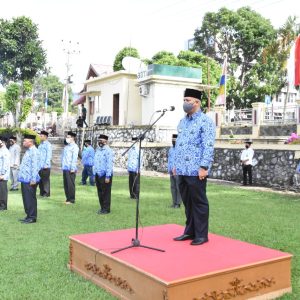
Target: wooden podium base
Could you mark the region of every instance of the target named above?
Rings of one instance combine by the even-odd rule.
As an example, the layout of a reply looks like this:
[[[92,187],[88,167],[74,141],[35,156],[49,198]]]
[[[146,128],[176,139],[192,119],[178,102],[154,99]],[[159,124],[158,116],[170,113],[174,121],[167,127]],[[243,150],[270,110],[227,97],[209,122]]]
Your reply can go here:
[[[183,232],[183,226],[170,224],[143,228],[141,243],[147,246],[163,249],[165,253],[140,247],[135,247],[113,254],[112,251],[130,245],[131,239],[134,235],[136,229],[131,229],[78,235],[70,237],[70,253],[69,268],[108,291],[120,299],[157,300],[182,300],[189,299],[198,300],[255,299],[259,300],[273,299],[291,291],[290,274],[292,257],[290,254],[212,234],[209,235],[209,242],[200,246],[191,246],[190,241],[176,242],[172,238],[179,235]]]

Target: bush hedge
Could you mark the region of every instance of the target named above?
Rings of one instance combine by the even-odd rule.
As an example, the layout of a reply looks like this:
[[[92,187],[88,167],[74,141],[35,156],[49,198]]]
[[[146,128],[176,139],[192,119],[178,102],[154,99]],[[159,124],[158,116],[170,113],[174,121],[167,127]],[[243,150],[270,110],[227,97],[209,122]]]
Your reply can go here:
[[[35,131],[30,129],[16,128],[0,128],[0,135],[5,137],[8,138],[13,135],[21,135],[28,134],[35,135],[35,141],[38,146],[41,142],[40,137]]]

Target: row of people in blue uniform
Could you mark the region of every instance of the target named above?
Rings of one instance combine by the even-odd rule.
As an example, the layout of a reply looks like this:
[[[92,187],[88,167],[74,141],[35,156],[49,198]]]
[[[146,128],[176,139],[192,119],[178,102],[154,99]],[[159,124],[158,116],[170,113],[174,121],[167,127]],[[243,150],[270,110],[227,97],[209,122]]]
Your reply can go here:
[[[37,149],[35,146],[35,135],[24,135],[23,147],[27,148],[18,171],[18,181],[21,182],[22,194],[26,216],[22,221],[24,223],[35,223],[37,218],[36,188],[39,184],[40,192],[41,197],[50,197],[50,176],[52,153],[52,148],[51,144],[48,140],[48,134],[45,130],[40,133],[41,143]],[[96,183],[100,207],[99,214],[106,214],[110,212],[111,194],[111,189],[113,174],[113,165],[114,157],[113,152],[108,145],[108,136],[101,134],[98,139],[98,146],[96,151],[92,148],[90,140],[85,140],[82,155],[82,162],[83,166],[82,177],[82,184],[86,184],[87,177],[89,177],[91,185]],[[66,204],[75,204],[75,181],[77,170],[77,164],[79,148],[75,142],[76,133],[69,131],[65,140],[65,146],[61,158],[64,188],[66,197]],[[0,136],[0,210],[7,210],[7,182],[9,177],[10,167],[10,154],[6,146],[6,138]],[[129,188],[131,197],[136,199],[139,195],[138,148],[135,144],[130,150],[128,154]]]

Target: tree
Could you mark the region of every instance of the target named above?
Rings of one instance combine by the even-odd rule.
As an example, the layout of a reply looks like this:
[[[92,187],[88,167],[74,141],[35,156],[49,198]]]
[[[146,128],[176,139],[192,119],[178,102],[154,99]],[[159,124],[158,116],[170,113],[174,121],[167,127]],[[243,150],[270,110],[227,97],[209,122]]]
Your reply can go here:
[[[113,67],[114,72],[115,71],[124,70],[123,66],[122,65],[122,61],[124,57],[128,56],[133,57],[140,58],[139,54],[138,53],[137,49],[130,47],[126,47],[124,48],[117,53],[119,54],[116,55]]]
[[[217,85],[219,81],[221,73],[221,68],[219,64],[213,59],[206,56],[202,54],[191,51],[180,51],[177,57],[172,53],[165,51],[161,51],[156,53],[149,62],[153,64],[165,64],[169,65],[189,67],[200,68],[202,69],[202,84]],[[202,106],[207,108],[208,100],[208,94],[206,90],[204,96],[202,100]],[[213,104],[217,95],[217,90],[215,89],[211,91],[211,103]]]
[[[217,13],[207,13],[204,18],[201,28],[195,31],[195,49],[221,62],[223,61],[224,54],[227,54],[228,68],[228,74],[236,78],[231,78],[232,88],[228,90],[228,100],[234,100],[236,107],[245,105],[249,107],[252,102],[262,101],[264,97],[255,91],[259,90],[260,84],[258,78],[260,74],[253,74],[254,71],[258,69],[258,61],[266,47],[276,40],[276,31],[272,26],[269,20],[265,19],[261,15],[247,7],[243,7],[235,12],[224,8],[220,9]],[[271,63],[265,66],[266,71],[269,72],[271,77],[276,76]]]
[[[64,85],[57,76],[53,75],[49,75],[47,76],[41,76],[36,79],[34,85],[34,98],[35,100],[38,104],[38,109],[42,107],[44,107],[45,99],[47,96],[48,101],[47,101],[49,109],[48,111],[52,111],[61,112],[62,110],[62,96]]]
[[[159,64],[174,65],[178,65],[178,60],[176,56],[171,52],[166,51],[162,50],[164,51],[159,51],[159,52],[155,54],[149,62],[149,64]]]
[[[9,20],[0,19],[0,83],[5,86],[10,81],[16,82],[25,80],[32,81],[38,72],[43,70],[46,63],[46,55],[44,50],[42,47],[42,42],[38,38],[38,26],[32,22],[31,19],[23,16]]]
[[[16,127],[19,126],[18,122],[21,122],[26,119],[33,102],[25,99],[31,97],[32,85],[33,80],[38,73],[44,70],[46,62],[46,55],[41,42],[38,38],[38,26],[32,22],[30,18],[24,17],[18,17],[11,20],[0,19],[0,82],[4,87],[11,81],[20,83],[20,85],[14,84],[9,90],[6,100],[8,104],[13,110],[10,110],[13,114]],[[14,97],[19,86],[19,91],[20,99],[15,99]],[[16,118],[17,113],[20,117],[20,119]],[[17,104],[20,100],[20,105]]]
[[[8,87],[7,85],[5,96],[5,108],[6,110],[11,112],[13,116],[14,124],[15,126],[17,122],[17,108],[19,100],[20,94],[20,89],[19,85],[15,83],[11,83]]]

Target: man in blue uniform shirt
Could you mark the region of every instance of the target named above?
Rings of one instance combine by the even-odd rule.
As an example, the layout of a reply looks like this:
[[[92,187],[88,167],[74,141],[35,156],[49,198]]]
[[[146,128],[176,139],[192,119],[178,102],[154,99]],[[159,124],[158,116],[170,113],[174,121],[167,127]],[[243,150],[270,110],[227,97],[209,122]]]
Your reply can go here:
[[[4,137],[0,136],[0,211],[7,210],[7,205],[8,193],[7,182],[9,178],[10,174],[10,153],[6,146],[7,139]]]
[[[95,152],[94,148],[91,145],[91,139],[90,141],[89,139],[84,141],[84,148],[82,154],[82,161],[83,167],[81,184],[84,185],[86,185],[86,181],[89,176],[89,181],[91,186],[93,186],[95,185],[95,181],[93,172],[93,168]]]
[[[24,134],[23,146],[27,149],[24,155],[21,163],[19,172],[18,177],[19,182],[21,182],[21,187],[24,209],[26,214],[25,218],[20,220],[23,224],[35,223],[37,219],[37,202],[36,193],[37,185],[40,179],[39,173],[40,165],[40,161],[39,152],[35,146],[35,135]]]
[[[182,197],[185,208],[186,220],[186,226],[183,234],[173,239],[177,241],[192,240],[191,245],[199,245],[208,242],[208,230],[209,208],[208,200],[206,196],[206,188],[208,172],[213,160],[215,133],[215,126],[212,120],[201,111],[201,104],[202,92],[192,89],[186,89],[184,95],[184,100],[183,109],[187,114],[179,123],[177,130],[178,136],[176,141],[175,152],[174,175],[178,175],[180,192]]]
[[[110,213],[111,199],[111,190],[113,175],[113,161],[114,157],[113,152],[107,144],[108,140],[108,136],[101,134],[98,139],[98,146],[95,153],[94,162],[94,171],[97,189],[99,202],[101,207],[97,214],[106,214]]]
[[[142,162],[143,152],[141,148],[141,150],[140,165],[138,160],[139,156],[139,146],[137,143],[129,150],[128,155],[128,163],[129,183],[129,188],[130,198],[133,199],[137,199],[139,198],[140,188],[140,171],[142,166]],[[136,141],[138,137],[132,137],[132,141]]]
[[[172,203],[171,207],[174,208],[180,208],[181,203],[182,201],[179,189],[179,186],[178,175],[173,175],[174,162],[175,156],[175,148],[177,136],[177,134],[173,134],[172,137],[172,146],[169,150],[168,155],[168,172],[170,176],[170,186],[172,198]]]
[[[40,134],[41,143],[38,148],[40,155],[40,169],[39,173],[40,177],[41,178],[39,183],[40,195],[43,197],[49,197],[50,195],[50,171],[51,167],[52,151],[52,147],[49,141],[48,140],[48,132],[43,130]]]
[[[65,204],[75,204],[75,183],[77,167],[77,161],[78,157],[79,149],[75,141],[76,133],[69,131],[65,140],[66,145],[64,148],[62,155],[62,159],[63,181],[66,200]]]

